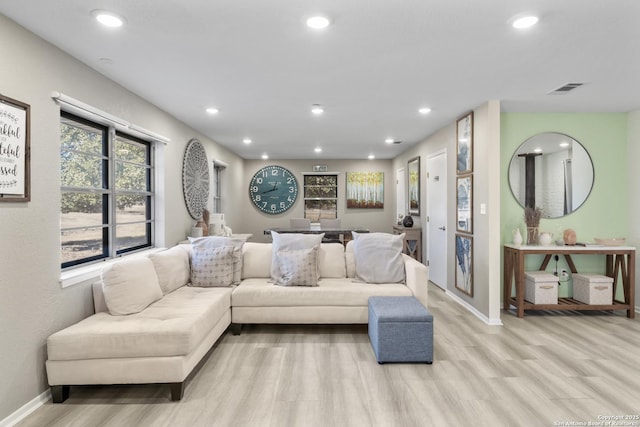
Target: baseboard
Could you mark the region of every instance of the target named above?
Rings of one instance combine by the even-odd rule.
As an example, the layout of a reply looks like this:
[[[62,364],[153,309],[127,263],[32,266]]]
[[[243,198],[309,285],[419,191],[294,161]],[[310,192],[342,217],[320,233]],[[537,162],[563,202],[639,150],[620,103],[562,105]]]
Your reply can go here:
[[[474,307],[467,302],[448,290],[444,292],[452,299],[456,302],[464,307],[473,314],[481,320],[488,325],[493,326],[502,326],[503,324],[499,318],[489,318],[479,311]]]
[[[0,421],[0,427],[9,427],[13,426],[25,418],[45,403],[51,400],[51,393],[49,389],[48,389],[36,397],[29,402],[24,405],[13,413],[4,419]]]

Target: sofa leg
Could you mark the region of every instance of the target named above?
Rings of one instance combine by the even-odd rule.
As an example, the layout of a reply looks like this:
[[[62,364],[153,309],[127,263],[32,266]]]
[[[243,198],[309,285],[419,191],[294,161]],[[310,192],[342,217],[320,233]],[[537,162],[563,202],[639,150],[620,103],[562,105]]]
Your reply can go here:
[[[177,383],[170,383],[171,397],[171,401],[178,401],[182,399],[184,391],[184,382],[181,382]]]
[[[65,401],[69,396],[70,385],[56,385],[50,387],[52,398],[53,403],[61,403]]]
[[[242,325],[243,324],[240,324],[232,323],[230,326],[232,334],[235,336],[241,335]]]

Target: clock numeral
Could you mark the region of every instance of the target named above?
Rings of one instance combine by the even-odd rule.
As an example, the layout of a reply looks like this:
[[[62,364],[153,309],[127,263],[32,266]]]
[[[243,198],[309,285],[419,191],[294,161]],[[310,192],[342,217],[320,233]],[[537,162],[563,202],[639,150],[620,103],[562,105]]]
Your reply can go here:
[[[293,187],[289,187],[289,193],[293,193],[295,192],[295,188]]]
[[[266,202],[262,202],[262,207],[265,208],[266,208],[266,207],[268,203]]]
[[[275,204],[271,204],[270,208],[271,208],[272,211],[275,211],[276,210],[276,206]]]
[[[260,177],[256,179],[256,183],[258,184],[262,184],[263,182],[263,181],[262,177]]]
[[[255,201],[258,202],[262,201],[261,200],[261,195],[256,195],[255,197]]]
[[[263,177],[267,178],[268,176],[268,172],[269,171],[265,170],[262,175],[263,175]]]
[[[251,188],[251,192],[254,193],[258,191],[258,187],[256,186],[252,186]]]
[[[291,196],[289,196],[288,198],[287,196],[287,201],[291,203],[293,202],[293,200]]]
[[[274,176],[278,176],[279,172],[277,169],[272,169],[271,171],[271,175]]]
[[[294,178],[290,177],[288,178],[287,179],[287,184],[290,185],[293,183],[293,179]]]
[[[285,208],[285,202],[280,202],[280,208],[283,209]]]

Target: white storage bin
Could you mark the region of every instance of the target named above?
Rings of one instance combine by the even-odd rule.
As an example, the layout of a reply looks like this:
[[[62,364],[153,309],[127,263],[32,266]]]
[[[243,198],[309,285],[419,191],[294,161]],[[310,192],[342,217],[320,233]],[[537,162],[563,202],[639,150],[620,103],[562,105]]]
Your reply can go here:
[[[552,274],[545,271],[533,271],[531,272],[525,272],[525,300],[535,304],[558,304],[558,278]]]
[[[612,304],[612,296],[613,278],[607,276],[592,274],[573,274],[573,298],[581,302],[591,305],[608,305]]]

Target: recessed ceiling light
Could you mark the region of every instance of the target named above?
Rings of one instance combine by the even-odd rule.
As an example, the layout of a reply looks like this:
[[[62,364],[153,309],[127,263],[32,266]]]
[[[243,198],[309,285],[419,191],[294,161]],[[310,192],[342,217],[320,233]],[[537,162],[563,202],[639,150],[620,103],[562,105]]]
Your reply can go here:
[[[124,23],[125,20],[119,15],[112,12],[107,11],[103,10],[94,10],[91,12],[95,19],[103,25],[113,28],[121,27]]]
[[[320,147],[316,147],[315,149],[314,147],[314,152],[316,153],[320,153],[322,152],[322,148]]]
[[[322,106],[318,104],[314,104],[313,106],[312,104],[311,112],[315,115],[319,115],[323,114],[324,110]]]
[[[252,142],[252,140],[248,138],[244,138],[242,142],[245,144],[251,144]]]
[[[211,108],[207,108],[206,111],[209,115],[210,114],[214,115],[219,113],[219,109],[214,107],[209,107]]]
[[[266,154],[264,154],[260,157],[264,160],[266,160],[270,157]]]
[[[369,154],[368,157],[369,160],[371,160],[375,159],[375,155],[373,154]]]
[[[388,144],[392,144],[394,143],[394,139],[392,138],[387,138],[386,140],[385,138],[385,143]]]
[[[529,28],[533,26],[538,22],[539,18],[536,16],[529,15],[531,16],[524,16],[514,20],[512,24],[513,27],[517,29],[525,29]]]
[[[560,147],[565,148],[569,146],[570,145],[569,142],[563,142],[559,144]]]
[[[311,28],[316,29],[323,29],[329,26],[330,22],[328,18],[327,17],[318,15],[319,16],[313,16],[307,19],[306,21],[306,25]]]
[[[431,112],[431,109],[427,107],[422,107],[418,109],[418,111],[419,113],[425,115]]]
[[[541,153],[543,151],[542,148],[538,147],[533,150],[536,153]]]

